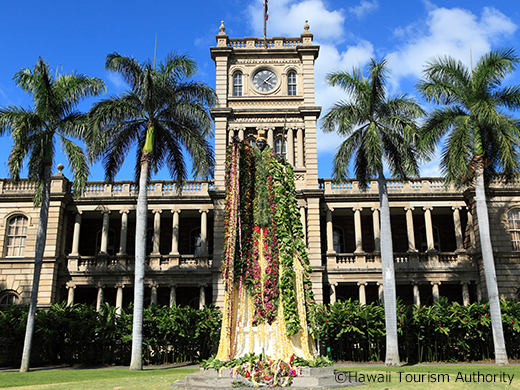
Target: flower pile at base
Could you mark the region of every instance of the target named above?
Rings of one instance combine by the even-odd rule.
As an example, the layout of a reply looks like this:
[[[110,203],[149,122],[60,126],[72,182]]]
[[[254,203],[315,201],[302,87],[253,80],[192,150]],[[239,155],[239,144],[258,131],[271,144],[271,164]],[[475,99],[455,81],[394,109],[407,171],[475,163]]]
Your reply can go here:
[[[217,359],[211,358],[203,362],[201,367],[205,369],[215,369],[219,371],[219,376],[223,375],[224,368],[230,368],[229,374],[233,380],[233,387],[286,387],[291,386],[294,377],[301,376],[303,367],[316,367],[331,366],[333,363],[325,357],[318,357],[309,361],[292,355],[287,361],[280,359],[271,359],[263,354],[259,356],[252,354],[248,354],[243,357],[238,359],[231,359],[225,362]]]

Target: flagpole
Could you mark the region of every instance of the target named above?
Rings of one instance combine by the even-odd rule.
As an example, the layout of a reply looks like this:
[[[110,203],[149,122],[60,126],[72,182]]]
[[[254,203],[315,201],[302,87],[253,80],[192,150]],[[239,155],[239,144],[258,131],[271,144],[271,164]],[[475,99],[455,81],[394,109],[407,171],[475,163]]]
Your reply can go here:
[[[264,0],[264,41],[266,41],[266,35],[267,17],[267,1],[269,0]]]

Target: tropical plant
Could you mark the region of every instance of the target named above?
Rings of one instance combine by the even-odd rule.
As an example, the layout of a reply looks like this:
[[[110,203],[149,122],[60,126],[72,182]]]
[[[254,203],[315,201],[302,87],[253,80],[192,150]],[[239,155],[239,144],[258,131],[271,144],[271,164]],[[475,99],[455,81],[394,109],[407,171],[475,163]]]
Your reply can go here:
[[[38,184],[35,200],[35,205],[41,204],[35,248],[35,263],[23,355],[20,371],[25,372],[29,370],[29,361],[34,330],[34,323],[41,270],[46,238],[50,197],[51,171],[54,161],[56,137],[61,145],[74,177],[74,192],[76,196],[82,193],[89,174],[86,156],[80,146],[74,143],[71,139],[82,139],[85,129],[81,114],[76,109],[79,102],[86,97],[98,95],[106,90],[104,82],[97,78],[91,78],[81,74],[59,75],[53,77],[48,65],[41,57],[33,69],[22,69],[15,74],[14,82],[26,92],[32,94],[34,106],[28,109],[10,106],[0,109],[0,135],[10,133],[13,140],[13,145],[8,162],[10,175],[16,183],[23,167],[24,160],[28,159],[28,180]]]
[[[336,71],[328,74],[326,80],[329,85],[341,87],[348,95],[349,100],[336,103],[326,114],[322,120],[323,130],[327,132],[335,131],[341,136],[348,137],[340,145],[334,158],[333,177],[339,181],[347,179],[349,163],[353,160],[356,177],[360,184],[360,189],[367,189],[370,179],[377,177],[381,212],[381,253],[383,278],[386,336],[386,366],[400,365],[398,346],[394,263],[388,194],[384,168],[384,162],[393,176],[402,179],[418,175],[418,153],[415,148],[416,140],[416,120],[425,113],[416,101],[403,95],[388,98],[385,86],[388,74],[386,59],[377,62],[372,58],[368,65],[368,78],[364,77],[361,69],[354,69],[352,73],[344,71]]]
[[[137,205],[135,263],[134,306],[131,369],[142,369],[142,339],[147,220],[148,216],[147,185],[150,175],[166,165],[172,177],[177,179],[179,185],[188,175],[183,153],[185,149],[193,161],[193,174],[197,177],[207,177],[211,174],[213,165],[213,150],[207,139],[211,134],[212,124],[207,107],[216,105],[216,95],[212,89],[203,84],[189,80],[196,72],[197,67],[193,60],[184,55],[169,54],[163,63],[159,63],[157,67],[150,62],[140,63],[133,58],[114,53],[107,56],[105,66],[107,70],[119,73],[130,86],[130,90],[117,97],[112,97],[95,104],[90,113],[93,121],[89,141],[94,157],[104,155],[104,165],[106,180],[112,181],[132,148],[137,147],[135,174],[139,189]]]
[[[508,365],[508,360],[504,338],[493,254],[486,201],[486,186],[492,180],[510,181],[517,176],[520,169],[520,122],[508,114],[506,110],[514,110],[520,108],[520,86],[501,87],[503,79],[514,71],[520,59],[511,48],[489,52],[481,57],[474,68],[469,69],[461,61],[448,57],[438,57],[428,61],[423,72],[425,78],[417,84],[417,89],[427,101],[443,106],[430,114],[422,129],[422,139],[426,147],[432,148],[445,138],[440,164],[441,170],[447,184],[454,184],[461,187],[470,183],[474,185],[482,258],[488,295],[490,306],[496,365]]]

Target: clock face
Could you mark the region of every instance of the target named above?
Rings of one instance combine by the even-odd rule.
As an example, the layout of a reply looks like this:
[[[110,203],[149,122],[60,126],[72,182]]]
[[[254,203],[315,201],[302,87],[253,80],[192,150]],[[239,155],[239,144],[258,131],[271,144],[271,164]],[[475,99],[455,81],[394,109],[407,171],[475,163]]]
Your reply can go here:
[[[265,69],[259,71],[254,75],[253,79],[253,83],[255,87],[258,91],[266,93],[272,91],[276,87],[278,82],[276,74],[269,70]]]

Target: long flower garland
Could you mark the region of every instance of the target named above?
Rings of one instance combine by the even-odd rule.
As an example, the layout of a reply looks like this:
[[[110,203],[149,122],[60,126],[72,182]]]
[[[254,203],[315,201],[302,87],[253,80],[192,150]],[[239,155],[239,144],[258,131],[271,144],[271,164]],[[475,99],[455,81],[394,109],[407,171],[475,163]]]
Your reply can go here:
[[[243,341],[242,335],[244,323],[248,323],[250,348],[252,333],[251,326],[257,326],[259,338],[265,338],[265,325],[271,325],[278,319],[280,325],[274,329],[284,329],[287,337],[295,336],[301,329],[302,344],[308,343],[307,326],[312,336],[315,328],[314,311],[315,306],[310,275],[311,270],[305,246],[297,202],[292,167],[279,163],[270,147],[263,151],[236,140],[228,147],[226,157],[226,199],[224,219],[225,226],[222,271],[225,288],[223,322],[219,350],[216,358],[224,360],[231,358]],[[248,301],[249,313],[246,321],[243,305]],[[283,315],[283,324],[281,320],[278,308]]]

